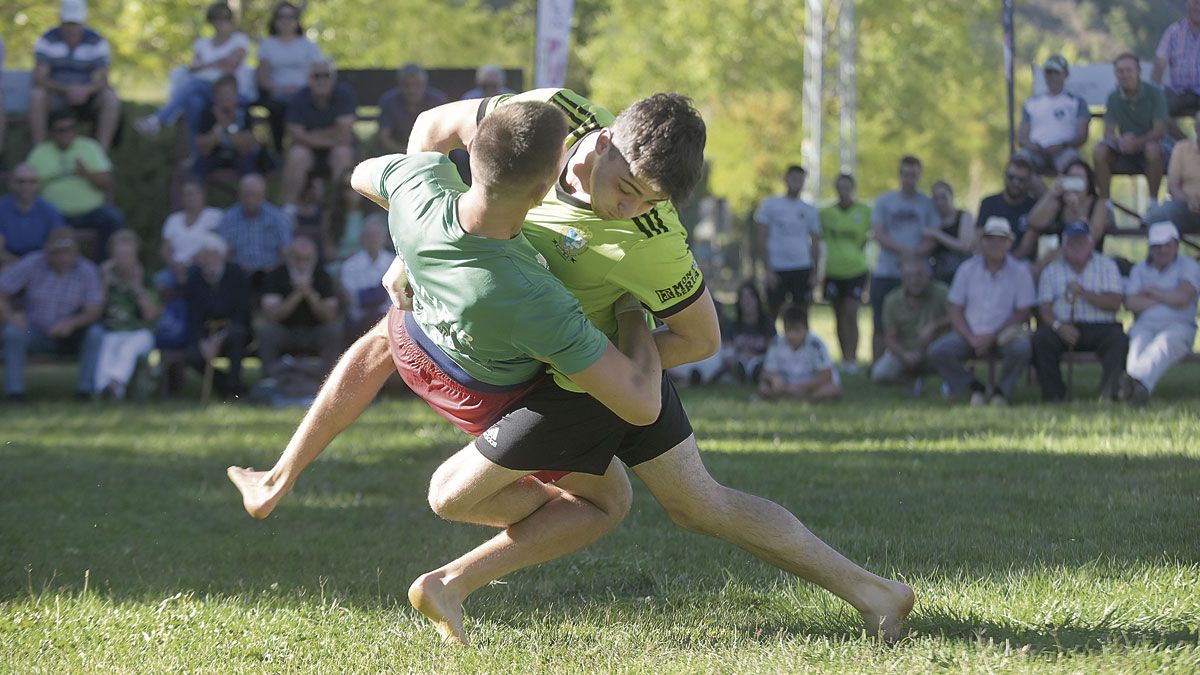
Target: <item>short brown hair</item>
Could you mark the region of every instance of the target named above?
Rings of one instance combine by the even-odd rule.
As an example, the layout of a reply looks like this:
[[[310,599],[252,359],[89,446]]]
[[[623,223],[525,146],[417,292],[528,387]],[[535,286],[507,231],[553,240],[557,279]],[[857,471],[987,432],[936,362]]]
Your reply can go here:
[[[614,145],[629,164],[631,172],[637,177],[648,181],[655,189],[666,193],[671,200],[678,202],[685,200],[699,182],[703,174],[706,137],[705,123],[689,97],[672,93],[658,93],[635,103],[618,115],[611,126]]]
[[[482,120],[472,142],[470,157],[471,172],[474,180],[487,189],[520,189],[532,186],[535,181],[543,179],[553,168],[557,168],[568,130],[565,118],[561,112],[551,104],[539,102],[517,102],[501,106]]]
[[[1113,61],[1113,65],[1115,66],[1124,60],[1132,60],[1134,64],[1140,66],[1140,60],[1138,56],[1132,52],[1127,52],[1120,53]]]

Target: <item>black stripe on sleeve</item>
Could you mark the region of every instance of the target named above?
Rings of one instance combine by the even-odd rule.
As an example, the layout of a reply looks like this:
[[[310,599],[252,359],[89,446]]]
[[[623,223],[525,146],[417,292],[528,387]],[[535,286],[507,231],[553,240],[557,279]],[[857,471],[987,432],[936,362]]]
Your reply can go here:
[[[701,280],[694,292],[689,296],[670,307],[653,312],[654,316],[660,319],[666,319],[682,311],[698,300],[706,291],[705,281]]]
[[[494,97],[488,97],[481,100],[480,104],[477,111],[476,121],[477,125],[483,120],[487,113],[487,109],[490,102]]]

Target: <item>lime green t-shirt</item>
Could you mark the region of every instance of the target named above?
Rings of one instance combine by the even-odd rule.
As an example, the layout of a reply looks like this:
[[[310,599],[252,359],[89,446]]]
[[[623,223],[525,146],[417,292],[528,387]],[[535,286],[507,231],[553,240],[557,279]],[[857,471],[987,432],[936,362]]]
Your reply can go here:
[[[525,236],[547,260],[551,271],[579,300],[587,317],[615,342],[617,327],[611,306],[626,292],[631,293],[659,318],[666,318],[684,309],[704,294],[704,280],[688,247],[686,233],[671,202],[665,200],[648,213],[630,220],[602,220],[587,203],[575,198],[557,183],[541,204],[529,211],[524,229]],[[507,101],[547,101],[563,111],[570,129],[566,142],[569,149],[583,137],[613,123],[614,115],[568,89],[541,89],[486,99],[481,107],[480,118]],[[555,373],[560,386],[575,388]]]
[[[871,233],[871,212],[869,207],[862,203],[854,202],[849,209],[844,210],[835,204],[820,210],[820,219],[827,250],[825,273],[826,278],[838,280],[849,279],[866,274],[868,270],[868,263],[863,249]]]
[[[78,136],[65,151],[49,140],[32,149],[27,161],[38,175],[42,185],[42,197],[68,217],[83,215],[103,206],[106,199],[106,195],[77,172],[76,161],[81,161],[89,172],[112,172],[112,164],[100,145],[95,140],[88,137]]]
[[[567,375],[578,372],[594,364],[608,348],[608,339],[585,318],[577,301],[547,269],[545,261],[522,235],[504,241],[464,233],[457,214],[458,199],[467,189],[449,158],[436,152],[410,155],[391,155],[372,181],[389,204],[389,229],[397,252],[405,261],[413,294],[413,317],[429,339],[476,380],[504,386],[528,381],[544,370],[543,360]]]

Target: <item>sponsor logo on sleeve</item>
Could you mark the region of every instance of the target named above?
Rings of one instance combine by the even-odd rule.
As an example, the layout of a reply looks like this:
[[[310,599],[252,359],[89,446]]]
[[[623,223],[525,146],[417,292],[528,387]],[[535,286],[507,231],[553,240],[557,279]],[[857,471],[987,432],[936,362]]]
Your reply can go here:
[[[661,305],[667,303],[671,300],[685,298],[694,290],[700,280],[700,272],[693,262],[692,267],[683,277],[680,281],[668,288],[654,290]]]

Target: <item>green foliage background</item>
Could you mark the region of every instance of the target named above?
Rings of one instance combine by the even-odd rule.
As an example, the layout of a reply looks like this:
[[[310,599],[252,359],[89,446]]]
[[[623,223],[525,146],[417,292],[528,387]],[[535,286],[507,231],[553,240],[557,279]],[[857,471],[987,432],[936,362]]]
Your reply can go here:
[[[709,124],[710,192],[729,198],[736,213],[744,213],[761,197],[775,190],[781,169],[799,158],[804,123],[802,111],[804,0],[577,0],[568,85],[617,110],[652,91],[677,90],[695,97]],[[998,0],[945,0],[932,4],[900,0],[862,0],[856,5],[859,25],[859,191],[867,198],[893,186],[897,157],[911,152],[925,158],[927,182],[943,177],[956,185],[964,206],[996,187],[1008,145]],[[487,61],[531,69],[536,0],[391,0],[384,4],[363,0],[311,1],[304,19],[310,35],[344,67],[389,67],[412,60],[433,67],[471,67]],[[1104,61],[1127,48],[1149,58],[1163,29],[1183,11],[1178,0],[1018,0],[1017,55],[1018,99],[1029,94],[1030,65],[1059,50],[1074,62]],[[203,29],[203,1],[92,0],[89,21],[105,33],[114,47],[114,80],[125,99],[161,100],[167,71],[188,60],[191,41]],[[123,180],[119,200],[141,229],[153,229],[160,209],[153,197],[166,148],[134,139],[115,158],[138,183]],[[0,0],[0,16],[12,17],[4,31],[10,69],[30,66],[36,36],[56,22],[57,3],[44,0]],[[833,34],[827,47],[824,169],[827,177],[837,171],[836,47]],[[261,37],[273,2],[241,0],[242,29]],[[827,31],[832,31],[841,3],[835,0],[827,11]]]

